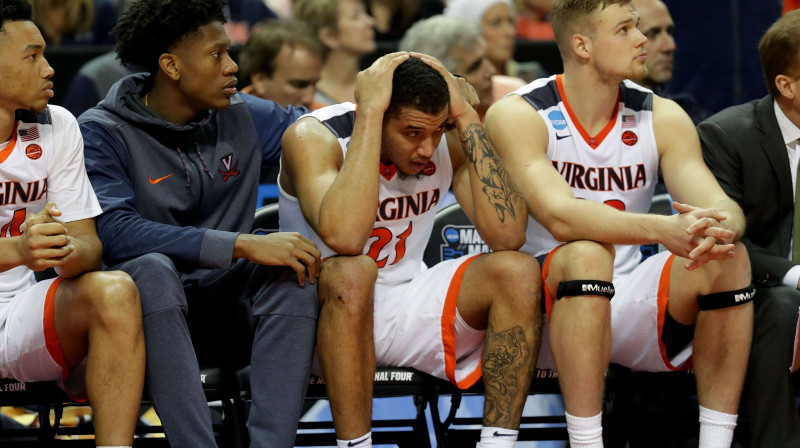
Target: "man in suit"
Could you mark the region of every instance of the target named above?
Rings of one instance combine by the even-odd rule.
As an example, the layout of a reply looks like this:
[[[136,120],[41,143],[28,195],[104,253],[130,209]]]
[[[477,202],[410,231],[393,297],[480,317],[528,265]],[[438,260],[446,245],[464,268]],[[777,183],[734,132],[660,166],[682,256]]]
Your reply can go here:
[[[800,208],[795,212],[795,193],[800,146],[800,56],[797,49],[800,45],[800,11],[794,11],[779,19],[764,35],[758,47],[769,95],[761,99],[726,109],[701,123],[698,127],[706,162],[727,194],[741,206],[746,215],[747,229],[743,239],[751,258],[753,281],[758,290],[755,300],[755,322],[746,396],[752,445],[759,448],[800,446],[800,419],[795,398],[799,375],[789,373],[800,298],[800,230],[793,231],[793,224],[800,216]]]

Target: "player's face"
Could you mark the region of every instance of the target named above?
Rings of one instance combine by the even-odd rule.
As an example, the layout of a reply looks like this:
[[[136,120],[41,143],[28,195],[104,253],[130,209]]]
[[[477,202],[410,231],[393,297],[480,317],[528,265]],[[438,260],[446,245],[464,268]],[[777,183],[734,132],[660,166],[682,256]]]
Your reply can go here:
[[[298,45],[291,46],[284,44],[278,53],[274,61],[274,70],[271,78],[262,72],[252,76],[253,85],[257,96],[274,101],[283,107],[290,105],[310,107],[315,93],[315,85],[320,79],[323,62],[321,58],[308,51],[304,46]]]
[[[375,50],[376,46],[374,34],[374,20],[366,11],[364,4],[359,0],[340,0],[338,7],[337,36],[338,45],[340,49],[353,54],[362,55],[368,54]]]
[[[632,6],[623,6],[615,4],[594,12],[594,29],[588,38],[591,49],[591,57],[593,65],[603,78],[608,78],[616,82],[626,79],[642,79],[646,74],[645,64],[647,56],[644,46],[647,40],[637,27],[638,15]]]
[[[208,24],[201,26],[196,34],[190,34],[180,40],[173,48],[171,52],[175,58],[175,62],[178,69],[180,78],[177,84],[185,101],[185,106],[197,112],[210,109],[221,109],[230,106],[230,99],[236,92],[236,74],[238,67],[228,53],[230,42],[221,23],[213,22]]]
[[[381,161],[385,164],[393,163],[401,173],[412,176],[419,174],[431,159],[443,135],[445,125],[449,115],[448,107],[435,114],[428,114],[413,108],[406,107],[401,109],[396,115],[386,120],[383,127]]]
[[[495,65],[502,64],[511,59],[513,55],[515,34],[516,36],[515,19],[507,4],[503,3],[497,3],[488,9],[481,18],[481,32],[487,44],[487,56]]]
[[[456,48],[453,54],[454,58],[457,62],[457,66],[454,73],[462,76],[475,88],[480,100],[481,106],[487,107],[491,104],[493,99],[492,92],[492,76],[496,74],[496,69],[486,57],[486,47],[485,43],[481,42],[470,48]]]
[[[644,47],[647,52],[647,59],[645,64],[648,74],[643,81],[649,88],[667,83],[672,79],[674,54],[676,47],[673,35],[674,23],[665,4],[659,0],[641,0],[636,3],[636,9],[640,16],[639,29],[648,40]]]
[[[0,33],[0,101],[0,107],[7,110],[26,109],[38,112],[44,111],[49,99],[53,97],[53,84],[50,80],[54,72],[43,55],[45,43],[38,28],[31,21],[14,21],[4,23],[4,33]]]

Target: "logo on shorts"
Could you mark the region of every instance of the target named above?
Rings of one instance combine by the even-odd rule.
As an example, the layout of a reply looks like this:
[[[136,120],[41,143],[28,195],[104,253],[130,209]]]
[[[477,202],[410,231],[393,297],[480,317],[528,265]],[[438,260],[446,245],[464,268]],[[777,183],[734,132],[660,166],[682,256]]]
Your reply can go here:
[[[468,254],[487,253],[491,251],[488,246],[482,239],[473,225],[446,225],[442,230],[442,238],[443,244],[440,245],[440,258],[442,261],[451,259],[455,259]]]
[[[628,130],[623,133],[621,139],[623,143],[629,146],[631,146],[635,145],[638,141],[638,136],[632,131]]]
[[[37,144],[30,144],[25,148],[25,153],[28,158],[32,160],[36,160],[40,158],[42,154],[42,147]]]
[[[558,110],[554,110],[549,113],[548,117],[554,129],[561,130],[567,127],[567,123],[565,118],[563,114]]]

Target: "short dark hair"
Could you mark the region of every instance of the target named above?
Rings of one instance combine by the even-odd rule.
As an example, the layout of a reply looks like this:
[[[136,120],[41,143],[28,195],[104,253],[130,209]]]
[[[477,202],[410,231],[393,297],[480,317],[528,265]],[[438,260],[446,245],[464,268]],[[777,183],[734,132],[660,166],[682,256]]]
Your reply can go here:
[[[0,33],[5,33],[5,23],[13,21],[32,21],[32,5],[26,0],[3,0],[0,3]]]
[[[800,33],[800,10],[794,10],[785,14],[768,29],[760,41],[759,50],[762,68],[768,91],[775,98],[779,98],[781,94],[775,83],[775,78],[781,74],[797,78],[800,74]]]
[[[603,9],[615,4],[624,6],[628,6],[632,4],[632,0],[554,0],[550,16],[550,20],[554,32],[556,43],[563,59],[567,57],[572,53],[568,50],[571,48],[571,39],[574,34],[579,33],[587,34],[593,31],[592,24],[585,20],[599,7]]]
[[[158,69],[158,60],[161,55],[168,52],[175,43],[186,35],[197,31],[200,27],[213,22],[226,23],[223,11],[225,0],[136,0],[120,18],[112,31],[117,39],[115,50],[121,62],[125,65],[131,64],[141,66],[153,73]]]
[[[325,59],[326,49],[317,38],[309,24],[298,20],[269,20],[262,23],[258,31],[251,34],[239,57],[239,72],[244,80],[249,80],[252,75],[258,73],[263,73],[269,77],[273,75],[275,68],[275,60],[284,44],[292,48],[299,46],[304,48],[321,60]]]
[[[395,69],[392,82],[392,92],[390,104],[385,114],[387,118],[393,117],[404,108],[412,108],[428,114],[436,114],[449,105],[450,97],[447,84],[443,77],[435,69],[416,57],[410,57]]]

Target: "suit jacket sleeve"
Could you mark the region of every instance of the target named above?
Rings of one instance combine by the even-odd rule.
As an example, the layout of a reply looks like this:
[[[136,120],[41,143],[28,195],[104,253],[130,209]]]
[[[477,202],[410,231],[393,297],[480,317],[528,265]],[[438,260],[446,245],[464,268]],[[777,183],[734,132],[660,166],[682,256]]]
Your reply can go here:
[[[758,143],[757,138],[744,138],[740,135],[731,135],[727,127],[723,128],[717,121],[707,120],[698,125],[697,129],[701,142],[703,154],[705,161],[725,192],[743,208],[745,192],[742,185],[743,167],[744,160],[741,154],[745,151],[752,150],[751,146]],[[746,230],[742,242],[747,248],[750,257],[754,284],[761,286],[776,286],[781,285],[786,272],[795,265],[790,260],[753,243]],[[745,210],[746,216],[754,212]],[[751,127],[747,132],[755,132]]]

